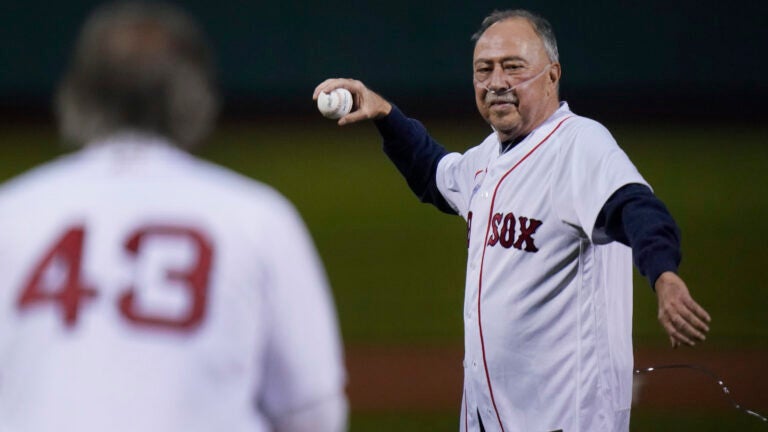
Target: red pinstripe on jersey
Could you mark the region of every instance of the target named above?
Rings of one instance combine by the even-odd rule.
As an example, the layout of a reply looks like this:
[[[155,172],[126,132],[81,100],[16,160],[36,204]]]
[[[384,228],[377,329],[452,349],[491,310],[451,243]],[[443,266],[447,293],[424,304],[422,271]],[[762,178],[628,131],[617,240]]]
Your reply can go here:
[[[481,257],[478,285],[477,319],[479,331],[483,363],[484,368],[491,400],[501,431],[505,432],[496,403],[494,398],[492,385],[487,365],[481,317],[481,305],[482,281],[484,258],[488,243],[488,236],[491,225],[495,200],[498,191],[501,184],[509,174],[513,171],[524,161],[530,156],[555,133],[564,122],[574,116],[568,116],[559,122],[551,132],[545,137],[502,176],[495,187],[491,201],[486,231],[483,241],[484,241],[483,250]]]
[[[467,416],[468,412],[467,407],[466,392],[466,388],[463,393],[464,393],[463,397],[464,411],[464,432],[468,432],[468,423]]]

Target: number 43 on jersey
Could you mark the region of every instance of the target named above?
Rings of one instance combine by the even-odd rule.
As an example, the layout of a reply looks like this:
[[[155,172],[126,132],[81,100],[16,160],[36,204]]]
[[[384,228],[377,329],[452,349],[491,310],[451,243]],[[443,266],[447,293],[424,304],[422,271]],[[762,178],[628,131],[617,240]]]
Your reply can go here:
[[[119,294],[115,306],[125,320],[138,326],[152,327],[178,331],[190,331],[197,327],[205,316],[213,248],[208,238],[199,231],[189,227],[170,225],[147,225],[138,228],[128,235],[121,247],[126,254],[136,262],[151,239],[179,240],[191,245],[194,253],[191,262],[178,268],[162,268],[164,283],[157,288],[168,290],[180,290],[186,301],[186,306],[182,313],[171,317],[141,309],[141,291],[135,286],[126,286]],[[99,300],[98,287],[90,286],[83,276],[82,267],[86,230],[82,225],[68,227],[60,237],[56,239],[37,262],[22,287],[16,304],[22,313],[31,308],[53,306],[60,310],[63,323],[68,329],[76,325],[80,313],[87,310],[89,304]]]

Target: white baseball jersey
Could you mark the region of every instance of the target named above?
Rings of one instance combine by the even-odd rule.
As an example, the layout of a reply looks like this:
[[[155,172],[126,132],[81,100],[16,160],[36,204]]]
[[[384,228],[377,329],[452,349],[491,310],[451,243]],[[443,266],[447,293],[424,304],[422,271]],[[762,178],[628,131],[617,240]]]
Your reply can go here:
[[[0,373],[0,431],[18,432],[73,431],[270,431],[278,425],[288,430],[342,430],[346,421],[345,373],[335,312],[323,269],[299,215],[284,198],[271,188],[195,158],[158,138],[126,134],[98,143],[18,177],[0,187]]]
[[[628,429],[633,363],[631,335],[632,311],[631,250],[593,229],[598,214],[610,195],[626,183],[647,184],[604,126],[596,122],[573,114],[564,102],[557,112],[515,147],[502,155],[496,133],[464,154],[450,153],[440,161],[436,177],[438,188],[452,207],[467,220],[469,237],[465,303],[465,376],[462,430],[478,431],[478,411],[486,431],[548,432],[561,429],[570,432],[620,431]]]

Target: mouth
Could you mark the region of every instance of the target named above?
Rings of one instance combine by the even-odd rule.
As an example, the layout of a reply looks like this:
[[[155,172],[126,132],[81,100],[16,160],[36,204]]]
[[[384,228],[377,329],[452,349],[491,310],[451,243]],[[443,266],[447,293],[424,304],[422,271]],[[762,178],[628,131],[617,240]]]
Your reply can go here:
[[[517,105],[516,101],[506,100],[493,100],[488,102],[488,104],[489,108],[494,109],[508,109],[514,107],[518,106]]]

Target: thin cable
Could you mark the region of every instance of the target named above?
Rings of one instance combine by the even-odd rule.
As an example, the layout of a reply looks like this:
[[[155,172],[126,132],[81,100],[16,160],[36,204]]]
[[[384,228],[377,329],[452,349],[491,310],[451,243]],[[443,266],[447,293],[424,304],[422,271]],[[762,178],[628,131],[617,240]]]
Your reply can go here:
[[[752,410],[746,408],[737,403],[732,396],[730,391],[723,381],[714,373],[708,369],[698,365],[684,364],[673,364],[669,365],[662,365],[633,370],[635,375],[642,375],[649,374],[657,370],[668,369],[690,369],[704,374],[714,379],[721,388],[727,400],[732,404],[734,408],[747,414],[753,416],[766,423],[768,423],[768,419],[764,416]]]
[[[520,88],[526,86],[544,74],[549,68],[552,64],[547,64],[541,71],[535,75],[527,79],[512,86],[503,89],[497,90],[493,90],[488,87],[485,83],[489,81],[488,79],[482,82],[474,78],[475,85],[480,88],[484,89],[493,95],[498,96],[504,95]]]

